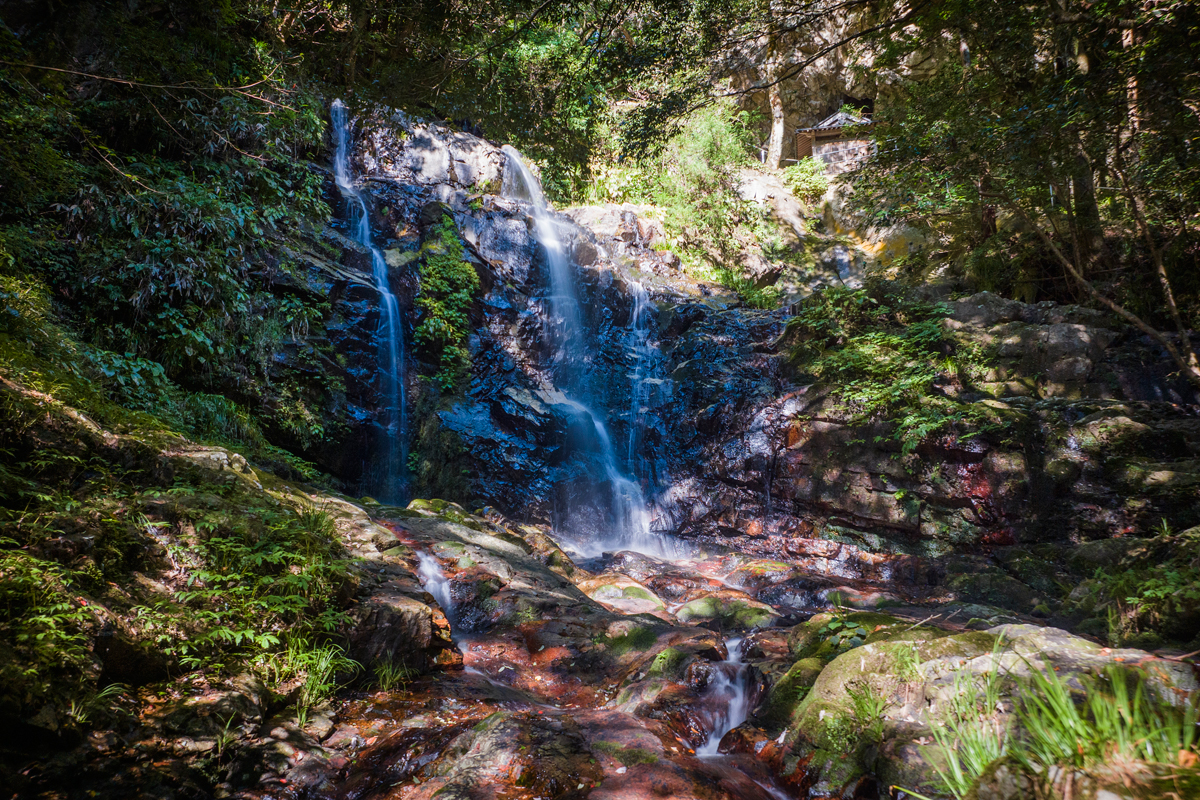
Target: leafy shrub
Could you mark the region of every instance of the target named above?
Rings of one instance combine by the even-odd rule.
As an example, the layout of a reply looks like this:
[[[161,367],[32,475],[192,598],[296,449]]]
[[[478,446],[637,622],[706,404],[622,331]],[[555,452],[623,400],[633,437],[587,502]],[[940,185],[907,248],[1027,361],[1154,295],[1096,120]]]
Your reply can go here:
[[[442,220],[433,227],[426,242],[422,246],[421,287],[415,303],[422,315],[414,333],[414,343],[430,356],[437,359],[439,367],[433,379],[444,391],[452,391],[470,367],[470,354],[464,344],[471,328],[468,314],[480,289],[479,277],[472,265],[464,259],[464,249],[452,219],[444,214]]]
[[[665,230],[683,259],[701,278],[714,279],[739,293],[751,307],[777,307],[779,291],[754,287],[741,268],[744,244],[738,226],[754,217],[737,191],[740,170],[756,163],[751,156],[753,140],[749,115],[735,111],[731,105],[715,104],[693,113],[683,121],[678,132],[654,155],[620,163],[606,157],[595,164],[588,197],[592,202],[630,202],[652,204],[661,216]]]
[[[202,623],[186,641],[178,641],[165,632],[158,639],[165,650],[185,656],[196,653],[203,654],[230,647],[262,651],[280,645],[282,630],[306,626],[327,632],[337,627],[343,617],[330,604],[340,585],[347,580],[346,565],[339,557],[341,550],[331,537],[332,524],[323,513],[297,513],[285,511],[269,514],[260,510],[256,521],[222,511],[205,513],[196,520],[197,541],[177,547],[177,559],[192,563],[185,590],[177,594],[179,600],[193,610],[190,616]]]
[[[324,437],[332,425],[324,418],[341,381],[315,356],[293,370],[275,358],[285,346],[321,329],[327,306],[319,297],[272,291],[273,274],[293,267],[271,253],[303,252],[305,239],[330,213],[320,195],[321,175],[310,168],[307,158],[324,147],[323,103],[262,45],[211,35],[204,24],[191,31],[186,45],[162,26],[104,8],[95,34],[115,57],[106,72],[161,76],[165,88],[102,82],[96,92],[75,93],[63,75],[0,66],[0,91],[7,97],[0,134],[0,174],[7,189],[0,205],[0,296],[13,313],[0,320],[0,329],[29,342],[44,362],[53,354],[66,370],[90,379],[125,409],[154,413],[175,428],[206,437],[188,424],[193,411],[181,385],[209,397],[237,390],[229,402],[264,419],[260,427],[289,434],[289,445],[309,446]],[[3,28],[0,45],[9,61],[41,63]],[[257,421],[218,436],[266,449]],[[235,89],[253,83],[253,92]]]
[[[828,188],[829,182],[824,170],[824,164],[818,159],[808,157],[793,165],[786,167],[781,171],[783,181],[798,198],[810,202],[816,202],[824,195]]]
[[[906,454],[931,435],[959,423],[970,423],[977,431],[986,428],[986,418],[977,407],[931,391],[937,382],[959,382],[983,361],[983,353],[951,339],[940,322],[948,312],[944,306],[910,300],[891,290],[829,288],[807,298],[785,329],[793,365],[821,382],[838,385],[838,396],[862,420],[877,418],[893,421],[901,445]]]
[[[61,698],[71,693],[85,674],[90,661],[86,638],[81,630],[94,620],[84,604],[79,601],[75,585],[80,579],[76,573],[57,564],[11,548],[17,543],[12,538],[0,537],[0,625],[0,707],[32,707],[51,697]]]
[[[1107,622],[1107,633],[1110,645],[1156,646],[1166,639],[1186,644],[1190,650],[1200,645],[1200,529],[1194,528],[1176,534],[1166,528],[1159,535],[1142,541],[1113,567],[1099,569],[1072,593],[1067,609]]]

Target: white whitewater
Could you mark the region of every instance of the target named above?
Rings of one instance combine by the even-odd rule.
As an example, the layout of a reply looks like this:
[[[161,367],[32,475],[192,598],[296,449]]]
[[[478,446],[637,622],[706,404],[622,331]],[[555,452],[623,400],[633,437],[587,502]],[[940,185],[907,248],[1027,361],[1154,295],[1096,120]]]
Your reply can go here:
[[[418,579],[422,586],[436,601],[449,621],[453,624],[453,602],[449,582],[435,557],[424,552],[416,551],[419,564]]]
[[[705,743],[695,751],[698,756],[715,756],[719,754],[719,744],[726,733],[746,721],[750,711],[749,670],[743,662],[740,648],[742,640],[739,636],[726,641],[728,659],[715,665],[716,674],[706,693],[724,701],[727,708],[714,719],[714,726]]]
[[[643,447],[647,406],[649,401],[649,383],[657,350],[650,337],[653,307],[648,293],[644,286],[637,282],[631,282],[629,288],[634,301],[631,318],[628,346],[633,358],[633,369],[630,375],[630,401],[627,442],[626,463],[630,465],[636,478],[652,485],[654,477]]]
[[[350,174],[348,134],[349,123],[346,107],[340,99],[333,102],[330,113],[335,145],[333,166],[336,185],[348,207],[351,238],[370,251],[373,279],[380,296],[381,316],[380,372],[383,384],[383,396],[387,405],[383,426],[386,436],[383,469],[375,471],[380,475],[374,490],[384,502],[400,503],[406,500],[405,472],[407,460],[407,425],[406,394],[403,379],[405,353],[398,300],[391,290],[386,261],[381,250],[373,243],[367,206]]]
[[[507,157],[502,190],[505,196],[528,201],[537,239],[545,250],[549,269],[547,332],[555,350],[555,367],[571,406],[578,414],[583,425],[595,428],[595,455],[602,465],[609,490],[608,502],[610,517],[608,531],[565,531],[575,549],[585,557],[597,556],[606,551],[624,549],[660,557],[672,555],[670,541],[651,533],[649,509],[642,488],[621,468],[611,436],[603,418],[578,398],[587,394],[587,352],[582,310],[576,289],[575,273],[557,222],[548,207],[539,182],[513,147],[502,148]],[[648,296],[642,313],[648,315]]]

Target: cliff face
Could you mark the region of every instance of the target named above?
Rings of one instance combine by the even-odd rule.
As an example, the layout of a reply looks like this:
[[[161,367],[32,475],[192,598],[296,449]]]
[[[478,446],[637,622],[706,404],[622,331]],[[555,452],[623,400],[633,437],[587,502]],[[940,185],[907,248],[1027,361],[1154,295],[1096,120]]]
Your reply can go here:
[[[583,305],[590,398],[607,423],[628,474],[636,476],[653,505],[654,531],[711,543],[736,542],[766,556],[811,554],[833,542],[857,552],[930,559],[989,546],[1078,541],[1151,526],[1164,516],[1192,524],[1200,425],[1181,405],[1198,401],[1149,344],[1094,311],[1050,304],[1027,305],[985,294],[948,303],[940,326],[956,347],[975,347],[990,354],[979,380],[952,381],[932,391],[957,397],[982,415],[987,432],[933,436],[905,455],[884,422],[863,423],[841,403],[844,387],[803,380],[789,358],[784,334],[790,311],[754,311],[683,275],[671,254],[654,249],[659,233],[631,207],[575,208],[557,218],[576,270]],[[364,134],[364,173],[401,250],[420,227],[421,210],[436,199],[451,210],[485,286],[475,313],[471,378],[457,394],[431,399],[418,432],[418,480],[435,493],[452,476],[466,499],[524,519],[548,522],[606,476],[580,438],[577,412],[554,380],[554,353],[546,337],[546,255],[532,233],[527,207],[495,194],[502,153],[464,134],[384,125]],[[646,291],[650,324],[640,333],[633,324],[638,292]],[[940,581],[945,569],[931,561],[919,572]],[[414,286],[419,276],[401,269],[396,282]],[[430,140],[451,156],[426,158]]]
[[[932,74],[950,53],[913,52],[906,57],[900,70],[875,68],[873,54],[852,38],[878,21],[875,14],[868,9],[855,8],[827,13],[818,23],[787,32],[773,38],[760,37],[724,54],[714,69],[714,78],[728,82],[743,109],[760,113],[762,141],[769,135],[772,116],[771,103],[766,86],[781,75],[788,75],[778,84],[787,132],[781,156],[785,159],[795,158],[794,130],[813,126],[847,103],[872,112],[876,105],[889,102],[903,83],[922,79]]]

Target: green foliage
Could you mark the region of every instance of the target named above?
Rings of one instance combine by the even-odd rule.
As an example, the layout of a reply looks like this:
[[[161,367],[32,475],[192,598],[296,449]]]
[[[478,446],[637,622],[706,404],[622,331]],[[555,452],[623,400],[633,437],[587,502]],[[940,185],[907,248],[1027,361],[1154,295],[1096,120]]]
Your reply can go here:
[[[121,684],[110,684],[91,696],[82,699],[74,698],[69,701],[67,708],[67,717],[78,726],[84,726],[98,712],[103,712],[108,710],[109,701],[123,696],[128,692],[128,688]]]
[[[297,698],[297,709],[301,714],[329,699],[341,684],[338,679],[339,674],[352,674],[362,669],[358,663],[346,657],[342,648],[332,643],[315,647],[305,647],[306,641],[298,649],[295,658],[298,668],[304,675]]]
[[[647,750],[635,747],[623,747],[615,742],[599,741],[593,744],[593,749],[606,754],[628,767],[644,764],[653,764],[658,762],[658,756]]]
[[[861,734],[876,744],[881,743],[883,739],[884,714],[889,704],[888,698],[870,684],[864,682],[848,686],[847,690],[856,724]]]
[[[208,483],[211,473],[186,471],[169,491],[153,489],[152,450],[130,436],[115,449],[96,448],[86,426],[56,401],[29,397],[7,387],[0,394],[0,452],[4,455],[0,479],[0,705],[13,713],[31,713],[49,701],[63,704],[81,726],[98,707],[93,685],[98,670],[88,644],[111,612],[132,619],[139,641],[185,666],[215,670],[277,654],[283,663],[295,662],[296,641],[327,635],[345,622],[341,604],[350,573],[331,518],[317,508],[292,509],[251,484],[237,479]],[[168,558],[185,582],[175,595],[110,593],[110,586],[138,586],[130,574],[164,569]],[[303,669],[309,697],[318,697],[330,682],[328,664],[345,667],[330,650]],[[151,427],[137,432],[147,439],[170,435]]]
[[[269,650],[281,644],[281,631],[309,628],[327,633],[335,630],[344,618],[331,603],[340,585],[347,580],[347,564],[339,558],[340,548],[333,539],[333,524],[328,516],[318,511],[265,513],[262,509],[255,519],[230,515],[224,510],[190,513],[198,535],[193,543],[176,546],[175,558],[195,565],[188,575],[187,588],[175,596],[187,609],[188,621],[201,623],[184,642],[173,638],[170,622],[162,619],[149,623],[159,631],[158,642],[165,652],[187,657],[231,648],[253,651]]]
[[[0,209],[0,292],[11,313],[0,329],[30,345],[30,362],[52,360],[71,374],[68,383],[91,381],[125,409],[156,414],[169,426],[197,435],[244,443],[260,454],[270,449],[260,431],[270,429],[292,447],[310,447],[334,427],[323,417],[341,386],[307,342],[294,366],[282,367],[277,354],[321,331],[328,304],[313,294],[274,291],[277,275],[294,267],[272,254],[298,252],[329,212],[320,195],[321,176],[306,161],[324,147],[323,103],[308,89],[299,87],[291,67],[263,47],[236,37],[210,36],[223,18],[200,16],[184,42],[166,26],[110,8],[94,10],[91,45],[112,57],[101,59],[109,76],[133,81],[99,81],[88,92],[75,92],[77,76],[0,66],[0,93],[6,94],[5,124],[0,124],[0,177],[7,187]],[[45,63],[54,57],[36,50],[40,35],[27,35],[18,44],[6,28],[0,31],[0,47],[10,62]],[[65,25],[56,33],[68,40],[81,32]]]
[[[744,276],[739,270],[716,266],[710,267],[709,272],[721,284],[735,291],[748,307],[759,309],[772,309],[778,307],[782,296],[782,290],[776,286],[758,287],[754,281]]]
[[[1048,259],[1048,253],[1028,234],[1009,235],[997,234],[987,238],[977,247],[968,252],[963,261],[964,273],[972,289],[978,291],[989,291],[1030,303],[1036,301],[1039,291],[1039,276]]]
[[[769,243],[763,248],[768,257],[779,258],[785,255],[779,245],[772,251],[770,243],[775,229],[764,233],[764,220],[738,195],[739,171],[756,163],[751,156],[752,137],[750,116],[719,103],[698,110],[680,122],[679,130],[653,155],[645,155],[640,159],[617,162],[614,153],[597,153],[588,194],[589,201],[605,203],[641,203],[653,206],[673,246],[693,273],[704,279],[715,280],[737,292],[751,308],[777,308],[781,293],[776,287],[760,287],[744,273],[742,266],[747,240],[753,237]]]
[[[958,800],[962,800],[979,777],[990,764],[1008,752],[1010,745],[1010,734],[1001,717],[1000,694],[1002,679],[997,669],[993,668],[984,675],[982,688],[977,684],[973,675],[962,671],[956,676],[955,690],[944,725],[933,724],[931,731],[942,758],[933,762],[943,790]],[[999,639],[993,651],[994,662],[999,650]]]
[[[4,645],[0,661],[0,706],[17,707],[71,694],[90,662],[87,639],[81,631],[94,622],[92,615],[77,595],[76,584],[83,581],[83,576],[58,564],[12,548],[17,541],[6,536],[0,540],[0,638]]]
[[[1003,720],[1002,677],[995,667],[982,676],[982,683],[966,669],[957,675],[949,710],[942,724],[934,721],[930,729],[937,747],[930,760],[939,776],[939,790],[959,800],[968,796],[988,767],[1005,755],[1031,779],[1041,784],[1047,796],[1057,796],[1052,787],[1072,771],[1093,772],[1109,769],[1114,763],[1129,764],[1144,762],[1176,765],[1196,751],[1200,738],[1196,698],[1188,698],[1179,709],[1148,695],[1143,672],[1109,664],[1100,676],[1082,677],[1084,694],[1078,699],[1048,661],[1042,668],[1032,667],[1028,684],[1013,684],[1016,726],[1012,730]],[[991,657],[998,665],[999,639]]]
[[[858,622],[844,619],[840,617],[836,617],[823,625],[818,631],[818,635],[826,639],[836,648],[844,647],[849,649],[863,644],[869,634],[865,628]]]
[[[1084,771],[1095,769],[1117,759],[1178,765],[1183,754],[1196,752],[1198,741],[1198,707],[1194,697],[1187,700],[1181,710],[1147,697],[1143,674],[1109,665],[1102,676],[1092,681],[1081,704],[1076,703],[1071,691],[1050,665],[1031,671],[1031,691],[1022,695],[1017,715],[1025,733],[1020,747],[1014,749],[1014,756],[1029,774],[1048,784],[1054,780],[1046,769],[1053,766]]]
[[[657,155],[631,164],[597,168],[595,180],[591,187],[592,199],[601,202],[643,202],[653,204],[660,210],[667,231],[681,248],[713,254],[718,262],[733,257],[733,232],[742,202],[735,191],[738,169],[751,164],[748,118],[725,105],[714,105],[695,112],[682,123],[680,131],[670,139]]]
[[[421,312],[421,319],[414,332],[414,343],[428,355],[438,360],[439,366],[434,379],[444,392],[452,391],[470,370],[470,354],[464,343],[471,330],[469,313],[480,290],[479,276],[472,265],[464,259],[464,249],[453,221],[449,216],[443,215],[442,220],[432,228],[422,248],[421,287],[415,304]]]
[[[818,159],[807,157],[794,164],[782,169],[781,174],[783,181],[797,197],[808,202],[815,202],[821,199],[829,187],[829,180],[825,173],[824,164]]]
[[[1078,23],[1064,24],[1050,6],[1028,7],[995,0],[965,0],[931,5],[915,14],[903,31],[884,29],[872,39],[876,52],[873,69],[894,67],[923,47],[944,48],[947,41],[961,42],[969,60],[946,59],[935,76],[906,85],[903,97],[879,107],[874,133],[880,145],[868,168],[857,171],[854,201],[884,223],[901,219],[930,229],[960,264],[974,282],[1029,300],[1036,292],[1068,302],[1079,298],[1079,284],[1064,272],[1064,261],[1072,264],[1106,294],[1152,321],[1169,322],[1155,262],[1160,259],[1184,306],[1195,312],[1194,239],[1186,222],[1200,210],[1200,155],[1188,143],[1197,135],[1197,118],[1187,99],[1197,88],[1197,75],[1180,67],[1198,59],[1197,38],[1189,34],[1200,22],[1197,4],[1173,3],[1169,8],[1125,7],[1115,3],[1097,4]],[[1146,34],[1122,39],[1130,25]]]
[[[1099,569],[1073,593],[1069,610],[1100,619],[1107,619],[1108,637],[1111,645],[1159,646],[1165,639],[1188,645],[1190,650],[1200,638],[1200,530],[1190,529],[1177,534],[1167,528],[1166,532],[1145,540],[1125,556],[1119,564]]]
[[[921,679],[920,664],[920,657],[916,647],[909,644],[899,644],[892,652],[894,657],[897,677],[904,683],[914,683]]]
[[[374,682],[378,689],[385,692],[389,692],[399,689],[406,689],[409,683],[417,674],[416,670],[397,660],[393,657],[387,660],[378,662],[373,669]]]
[[[929,436],[957,425],[970,424],[975,433],[986,428],[984,414],[973,405],[931,392],[937,382],[959,382],[983,361],[983,352],[952,340],[940,322],[948,314],[944,307],[908,299],[892,290],[829,288],[806,298],[798,314],[789,320],[785,335],[792,344],[791,359],[796,368],[822,382],[839,386],[839,398],[863,420],[882,418],[895,424],[895,437],[908,454]]]

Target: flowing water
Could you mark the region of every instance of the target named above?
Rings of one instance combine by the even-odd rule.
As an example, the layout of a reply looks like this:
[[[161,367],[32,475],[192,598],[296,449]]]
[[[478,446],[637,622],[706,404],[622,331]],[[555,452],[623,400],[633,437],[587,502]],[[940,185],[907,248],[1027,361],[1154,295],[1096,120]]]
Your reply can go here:
[[[449,582],[436,558],[424,552],[416,551],[419,565],[418,578],[423,588],[434,598],[452,626],[454,622],[454,611]]]
[[[651,515],[642,487],[622,467],[605,420],[586,399],[590,399],[588,345],[583,313],[576,288],[575,272],[557,220],[550,211],[538,181],[523,162],[518,151],[508,146],[503,149],[507,157],[502,191],[506,196],[528,201],[538,241],[545,250],[549,276],[545,330],[553,348],[553,371],[584,433],[577,442],[599,465],[604,477],[593,488],[592,501],[602,506],[606,518],[599,525],[587,522],[587,514],[575,514],[576,509],[566,508],[564,531],[570,545],[582,556],[591,557],[610,550],[625,549],[658,556],[673,554],[673,542],[650,531]],[[641,327],[644,347],[648,347],[649,300],[647,295],[639,310],[635,309],[634,333]],[[640,405],[636,367],[633,403]]]
[[[630,400],[626,454],[626,463],[630,465],[636,479],[643,486],[654,486],[656,481],[653,461],[647,457],[645,436],[647,415],[653,379],[653,371],[658,351],[651,339],[651,326],[653,319],[653,307],[648,292],[642,284],[631,281],[629,291],[634,300],[627,346],[632,357],[633,367],[630,376]]]
[[[724,703],[726,709],[715,716],[713,728],[704,744],[695,751],[698,756],[715,756],[719,754],[719,745],[725,734],[747,720],[751,709],[751,698],[749,688],[750,671],[743,662],[741,650],[742,639],[738,637],[726,641],[728,656],[726,660],[715,665],[716,673],[707,690],[708,696]]]
[[[539,184],[509,148],[504,193],[528,201],[537,239],[545,251],[548,273],[544,321],[558,406],[567,412],[571,453],[590,468],[592,485],[575,497],[557,532],[584,557],[612,550],[631,550],[683,565],[690,563],[670,538],[652,533],[650,508],[641,485],[654,485],[654,466],[647,437],[647,409],[655,405],[657,353],[651,335],[654,312],[647,290],[636,283],[628,287],[634,303],[624,340],[629,390],[628,401],[604,403],[612,386],[593,390],[590,344],[564,232],[545,203]],[[414,788],[431,777],[423,770],[464,730],[478,731],[505,715],[516,721],[522,736],[543,736],[548,727],[571,726],[587,738],[613,748],[611,739],[628,735],[622,713],[606,707],[607,697],[595,687],[606,682],[581,660],[578,678],[571,676],[577,664],[548,654],[558,641],[529,630],[513,640],[503,624],[477,617],[486,607],[481,601],[454,603],[451,581],[431,552],[416,549],[419,582],[436,601],[451,624],[453,641],[463,655],[463,668],[419,683],[413,699],[400,694],[381,700],[378,695],[363,700],[363,723],[396,703],[395,720],[437,712],[437,719],[429,730],[411,730],[396,724],[349,769],[340,798],[360,795],[368,786],[383,790],[411,780]],[[741,800],[782,800],[788,796],[775,785],[767,765],[748,753],[720,754],[720,739],[747,720],[756,699],[754,669],[743,662],[740,637],[727,640],[728,659],[713,665],[710,681],[695,705],[707,737],[691,757],[670,746],[659,763],[610,766],[604,780],[633,797],[660,796],[677,770],[726,797]],[[595,778],[596,758],[590,757],[565,779],[579,791]],[[627,424],[615,441],[598,407],[614,408]],[[519,774],[525,759],[533,770],[551,757],[522,747],[515,751]],[[569,754],[579,743],[571,741],[545,752]],[[500,739],[485,746],[508,753]],[[568,636],[556,646],[572,646]],[[642,730],[636,722],[628,730]]]
[[[379,461],[365,472],[373,476],[371,489],[382,501],[399,504],[406,501],[407,425],[406,395],[403,377],[405,354],[401,314],[397,298],[391,291],[387,264],[382,252],[373,242],[367,205],[352,178],[349,161],[349,124],[346,106],[339,100],[334,100],[330,111],[335,145],[333,165],[336,184],[347,205],[350,237],[370,252],[373,279],[380,296],[380,377],[384,402],[381,423],[384,433]]]

